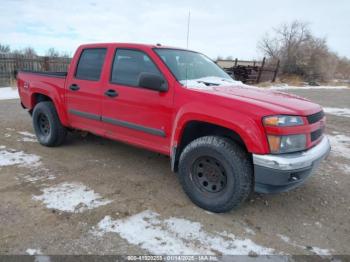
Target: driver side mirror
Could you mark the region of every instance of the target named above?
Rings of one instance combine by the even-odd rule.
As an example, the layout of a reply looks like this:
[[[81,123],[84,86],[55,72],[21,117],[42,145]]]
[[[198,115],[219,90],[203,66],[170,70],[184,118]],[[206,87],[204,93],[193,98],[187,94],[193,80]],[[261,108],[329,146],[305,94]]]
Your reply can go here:
[[[161,92],[165,92],[168,90],[168,86],[166,80],[161,76],[157,74],[144,72],[140,74],[138,80],[138,86],[141,87],[148,89],[157,91]]]

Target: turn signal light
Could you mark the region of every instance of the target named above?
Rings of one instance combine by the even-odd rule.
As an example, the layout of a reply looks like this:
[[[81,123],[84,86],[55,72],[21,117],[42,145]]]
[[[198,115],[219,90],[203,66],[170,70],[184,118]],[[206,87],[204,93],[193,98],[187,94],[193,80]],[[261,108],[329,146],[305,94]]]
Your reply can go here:
[[[280,150],[281,138],[282,137],[278,136],[268,135],[268,140],[271,153],[279,153]]]

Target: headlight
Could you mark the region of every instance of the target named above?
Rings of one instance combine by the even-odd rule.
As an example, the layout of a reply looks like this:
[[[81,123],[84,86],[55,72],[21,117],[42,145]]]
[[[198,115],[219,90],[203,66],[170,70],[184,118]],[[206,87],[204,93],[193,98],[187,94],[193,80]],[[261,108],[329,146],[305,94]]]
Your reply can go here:
[[[268,135],[268,140],[271,153],[277,154],[280,153],[287,153],[305,150],[306,148],[306,135],[304,134],[299,134],[297,135],[278,136],[272,135]]]
[[[304,124],[303,119],[299,116],[293,116],[281,115],[278,115],[274,116],[268,116],[263,118],[263,122],[265,126],[280,126],[278,127],[294,126],[302,125]]]

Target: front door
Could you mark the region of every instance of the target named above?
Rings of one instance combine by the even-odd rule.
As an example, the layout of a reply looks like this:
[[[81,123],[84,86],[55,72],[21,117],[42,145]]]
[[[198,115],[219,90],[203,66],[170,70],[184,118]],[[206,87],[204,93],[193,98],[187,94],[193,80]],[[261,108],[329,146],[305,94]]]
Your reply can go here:
[[[79,60],[71,65],[76,67],[75,72],[70,74],[67,79],[66,89],[66,102],[69,122],[72,127],[75,128],[92,132],[96,134],[103,135],[104,133],[104,128],[101,119],[102,85],[101,83],[103,68],[107,50],[106,48],[87,48],[80,50]]]
[[[105,124],[106,136],[124,141],[163,153],[169,154],[169,151],[172,117],[173,88],[169,85],[169,91],[163,92],[142,88],[138,86],[138,79],[140,74],[145,72],[163,75],[151,58],[144,51],[133,49],[127,49],[117,48],[113,58],[110,76],[110,80],[105,86],[102,107],[102,120]]]

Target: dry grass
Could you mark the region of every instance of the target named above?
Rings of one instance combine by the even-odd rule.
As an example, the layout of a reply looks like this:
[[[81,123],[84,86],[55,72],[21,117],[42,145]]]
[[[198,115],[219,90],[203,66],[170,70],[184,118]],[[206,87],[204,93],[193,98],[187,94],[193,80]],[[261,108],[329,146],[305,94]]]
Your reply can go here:
[[[264,88],[266,88],[277,85],[286,84],[292,86],[305,86],[305,82],[300,76],[294,75],[283,75],[278,78],[277,78],[275,82],[268,81],[266,82],[262,82],[254,85],[256,86]]]
[[[277,82],[271,83],[273,82],[268,81],[267,82],[263,82],[256,84],[253,85],[255,86],[265,88],[272,87],[270,86],[276,85]]]
[[[10,85],[11,87],[16,89],[17,87],[17,81],[18,80],[15,79],[11,80]]]
[[[279,79],[280,82],[286,84],[293,86],[303,86],[305,85],[305,81],[300,76],[296,75],[282,75]]]

